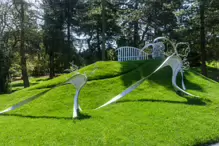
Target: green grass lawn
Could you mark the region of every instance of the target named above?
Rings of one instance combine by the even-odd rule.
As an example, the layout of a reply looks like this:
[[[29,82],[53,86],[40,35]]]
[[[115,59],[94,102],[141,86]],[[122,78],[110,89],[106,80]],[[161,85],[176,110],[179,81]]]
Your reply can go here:
[[[10,84],[12,92],[14,92],[20,90],[24,88],[23,83],[23,81],[21,80],[17,80],[12,82],[10,83],[12,84]],[[49,77],[47,76],[43,76],[45,77],[40,77],[34,78],[36,77],[31,77],[29,78],[30,86],[32,86],[43,82],[44,81],[49,80]]]
[[[0,115],[0,145],[146,145],[150,146],[155,145],[200,145],[217,142],[219,141],[219,84],[211,79],[205,78],[193,71],[185,72],[186,79],[185,83],[189,92],[201,98],[182,97],[175,93],[171,84],[171,69],[167,67],[158,72],[132,92],[118,102],[98,110],[93,110],[121,92],[136,81],[149,74],[162,62],[150,60],[148,61],[138,61],[122,63],[114,62],[97,62],[98,69],[93,74],[89,75],[89,80],[86,86],[82,89],[80,97],[80,105],[83,110],[81,120],[72,120],[73,97],[75,93],[75,88],[71,85],[67,85],[59,87],[49,91],[38,99],[16,110],[4,115]],[[18,102],[40,93],[68,80],[74,73],[58,76],[57,78],[43,82],[7,95],[0,95],[0,111]],[[80,72],[89,74],[95,67],[95,65],[90,65],[80,70]]]
[[[213,62],[207,63],[207,67],[208,77],[218,82],[219,82],[219,62],[215,61],[211,61]],[[197,68],[194,68],[195,71],[196,69],[196,71],[201,73],[201,67]]]

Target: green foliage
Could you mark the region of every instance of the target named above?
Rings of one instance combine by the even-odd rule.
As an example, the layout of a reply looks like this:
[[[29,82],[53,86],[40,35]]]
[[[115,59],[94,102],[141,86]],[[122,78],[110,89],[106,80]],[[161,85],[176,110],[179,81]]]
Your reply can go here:
[[[172,36],[174,32],[174,31],[177,27],[177,18],[174,13],[181,6],[181,2],[179,0],[171,1],[166,0],[162,1],[140,0],[137,0],[133,1],[124,1],[122,2],[118,1],[114,2],[117,4],[118,3],[120,7],[119,16],[119,20],[121,21],[122,27],[122,35],[120,35],[120,39],[118,40],[118,44],[125,45],[129,45],[137,47],[143,47],[145,41],[150,41],[154,38],[160,36]]]
[[[200,5],[199,5],[201,1],[197,0],[187,1],[189,0],[184,0],[184,4],[185,5],[181,6],[180,10],[175,13],[179,20],[179,27],[174,35],[175,39],[179,41],[184,41],[189,42],[192,50],[197,52],[201,52],[200,47],[200,42],[201,44],[200,37]],[[218,11],[219,5],[218,1],[214,0],[213,1],[207,0],[206,0],[204,5],[205,11],[205,31],[206,35],[205,40],[206,42],[207,60],[210,61],[214,60],[218,58],[218,39],[217,37],[219,28],[218,21]]]
[[[39,60],[35,62],[35,65],[33,70],[31,74],[33,76],[42,76],[46,75],[47,72],[48,74],[48,64],[45,64],[47,63],[40,60],[39,62]]]
[[[217,69],[219,69],[219,62],[217,61],[211,61],[213,62],[209,62],[208,65],[210,67]]]
[[[10,61],[9,50],[6,49],[8,48],[4,48],[4,43],[3,45],[0,39],[0,93],[5,93],[9,91],[9,75]]]
[[[109,49],[105,52],[108,52],[106,53],[107,55],[106,59],[107,57],[107,60],[113,61],[117,60],[117,51],[116,53],[115,49]]]
[[[2,93],[6,93],[10,91],[9,83],[10,81],[10,75],[9,68],[10,70],[11,61],[10,56],[11,58],[11,51],[9,47],[8,49],[7,42],[7,36],[3,30],[4,33],[2,34],[0,34],[0,94]]]
[[[1,135],[1,143],[7,145],[16,143],[16,145],[31,145],[34,140],[37,145],[129,145],[200,145],[217,142],[219,133],[219,120],[218,106],[219,100],[218,96],[219,92],[217,83],[192,71],[185,74],[188,91],[201,97],[197,99],[193,98],[184,98],[176,94],[173,89],[171,83],[171,68],[165,68],[154,75],[147,81],[146,81],[139,87],[120,101],[102,109],[94,110],[93,109],[104,103],[116,95],[120,93],[130,85],[142,77],[150,74],[153,69],[157,67],[160,62],[156,61],[146,61],[142,66],[137,62],[130,62],[131,66],[139,67],[131,70],[129,65],[125,63],[120,65],[116,62],[97,62],[101,70],[92,76],[94,80],[88,82],[86,86],[82,89],[80,97],[80,105],[83,110],[81,120],[72,120],[72,105],[75,89],[70,85],[59,87],[50,91],[38,99],[28,105],[4,115],[0,116],[1,125],[0,128],[5,130]],[[60,84],[65,81],[67,76],[69,77],[73,74],[68,74],[49,81],[45,81],[39,84],[26,89],[21,90],[12,94],[0,96],[0,108],[1,110],[27,98],[47,90],[50,85]],[[79,70],[89,72],[94,69],[95,64]],[[116,76],[109,66],[116,67]]]
[[[27,70],[30,75],[43,75],[49,72],[52,78],[56,73],[61,73],[70,66],[70,61],[79,66],[88,65],[97,61],[101,60],[102,55],[101,43],[102,45],[102,9],[100,0],[75,0],[42,0],[40,5],[36,4],[23,0],[16,1],[8,0],[1,3],[0,13],[6,18],[0,17],[0,29],[5,28],[4,33],[6,46],[11,52],[11,60],[12,64],[10,70],[12,76],[20,76],[21,70],[18,65],[21,61],[22,56],[27,59]],[[172,39],[189,43],[193,52],[201,53],[200,42],[200,0],[164,0],[160,1],[156,0],[121,0],[105,0],[106,4],[105,8],[106,12],[106,53],[105,55],[107,60],[116,60],[116,54],[113,49],[117,47],[131,45],[139,48],[143,47],[146,41],[150,41],[159,36],[165,36]],[[219,29],[218,10],[219,2],[216,0],[206,0],[204,4],[205,11],[206,49],[207,61],[212,61],[217,59],[219,55],[219,45],[218,37]],[[25,1],[24,6],[24,20],[22,24],[24,25],[24,39],[21,39],[21,2]],[[20,48],[21,42],[24,42],[25,52],[20,55]]]
[[[102,35],[102,21],[101,6],[101,2],[97,0],[93,0],[95,1],[84,1],[79,2],[77,14],[78,14],[77,18],[79,22],[79,29],[76,29],[76,33],[79,35],[85,35],[87,36],[86,43],[88,47],[88,50],[85,50],[79,54],[84,58],[86,64],[90,64],[97,61],[101,60],[102,56],[102,52],[101,45],[103,40]],[[111,2],[107,1],[106,2],[106,9],[105,7],[106,15],[106,30],[105,34],[106,40],[106,49],[113,48],[111,47],[115,41],[117,36],[119,36],[121,32],[121,28],[119,27],[118,20],[118,16],[119,18],[117,11]],[[107,52],[106,55],[107,57]]]
[[[10,75],[13,79],[13,77],[21,77],[21,68],[19,64],[15,63],[14,62],[10,68],[9,73],[10,71]]]

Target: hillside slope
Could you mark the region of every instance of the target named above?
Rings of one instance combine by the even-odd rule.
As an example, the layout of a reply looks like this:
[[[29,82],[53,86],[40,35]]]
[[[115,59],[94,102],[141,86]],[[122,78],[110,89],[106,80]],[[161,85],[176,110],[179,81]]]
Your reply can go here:
[[[29,104],[7,114],[0,116],[0,129],[1,144],[6,145],[32,145],[33,143],[37,145],[151,145],[197,145],[219,141],[219,84],[192,71],[185,73],[186,79],[185,83],[189,92],[201,98],[182,97],[175,93],[171,84],[171,69],[167,67],[159,71],[136,89],[121,100],[107,107],[97,110],[93,110],[121,92],[138,80],[152,72],[162,62],[151,60],[149,61],[141,61],[121,63],[115,62],[98,62],[96,66],[98,67],[94,74],[89,75],[89,80],[86,86],[82,89],[79,101],[83,111],[82,119],[72,121],[72,115],[73,97],[75,93],[75,88],[71,85],[65,85],[54,89]],[[21,90],[9,95],[0,95],[0,109],[2,110],[12,105],[29,97],[40,93],[66,81],[74,72],[39,84],[26,89]],[[89,74],[95,67],[95,65],[90,65],[80,70],[81,73],[85,72]]]

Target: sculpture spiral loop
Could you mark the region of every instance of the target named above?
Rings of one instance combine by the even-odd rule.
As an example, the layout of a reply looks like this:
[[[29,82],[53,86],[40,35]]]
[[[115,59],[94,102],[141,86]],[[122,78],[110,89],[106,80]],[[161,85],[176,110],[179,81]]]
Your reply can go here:
[[[182,69],[184,70],[188,70],[190,67],[189,63],[187,59],[187,57],[190,51],[190,48],[189,43],[184,42],[176,43],[175,43],[169,39],[165,37],[159,37],[155,39],[154,39],[153,43],[150,43],[146,44],[142,50],[151,46],[153,47],[153,51],[152,56],[154,58],[156,58],[156,56],[162,56],[159,54],[163,54],[167,57],[172,55],[173,54],[174,54],[180,58],[181,58],[183,64],[182,65]],[[170,44],[171,45],[171,49],[167,48],[165,48],[164,42],[166,42]]]

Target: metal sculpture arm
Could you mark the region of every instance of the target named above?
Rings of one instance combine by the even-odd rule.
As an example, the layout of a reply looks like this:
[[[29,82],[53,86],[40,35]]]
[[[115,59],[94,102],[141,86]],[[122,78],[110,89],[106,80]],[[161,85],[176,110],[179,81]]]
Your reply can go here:
[[[168,56],[166,60],[153,72],[148,76],[140,80],[133,85],[126,89],[125,91],[118,95],[113,98],[109,101],[97,108],[98,109],[106,106],[120,99],[126,95],[131,92],[147,79],[152,75],[162,68],[166,66],[170,66],[172,70],[172,84],[175,89],[181,92],[190,96],[195,96],[185,91],[186,89],[184,82],[184,78],[183,69],[188,69],[188,64],[189,64],[185,58],[186,58],[190,50],[189,44],[187,43],[177,43],[176,45],[171,41],[168,39],[164,37],[157,37],[153,42],[155,43],[149,43],[145,45],[141,51],[143,51],[150,46],[152,46],[154,50],[156,48],[156,44],[160,43],[162,43],[157,41],[164,40],[170,43],[173,49],[173,52],[168,52],[163,52],[164,55]],[[179,87],[176,83],[176,79],[179,72],[181,73],[182,79],[182,88]],[[182,51],[184,52],[179,54],[177,48],[178,50],[179,45],[187,45],[187,48]],[[170,53],[172,54],[170,55],[169,53]],[[140,56],[140,53],[139,54]]]
[[[70,84],[74,85],[76,89],[76,93],[74,99],[73,114],[73,118],[76,118],[78,115],[78,110],[81,110],[78,102],[78,98],[81,90],[86,83],[87,81],[87,77],[85,75],[79,74],[77,74],[75,75],[65,83],[54,87],[50,89],[38,94],[31,97],[16,104],[2,111],[0,111],[0,114],[3,114],[11,111],[21,107],[33,101],[34,100],[35,100],[51,90],[55,88],[59,87],[63,85]]]
[[[80,74],[78,74],[74,76],[71,80],[66,83],[71,84],[76,88],[76,93],[74,98],[73,113],[73,118],[77,118],[79,113],[79,110],[81,110],[79,104],[78,100],[80,93],[81,90],[87,82],[87,78],[86,75]]]
[[[71,72],[75,72],[78,73],[69,79],[65,79],[68,80],[64,83],[56,86],[48,90],[33,96],[14,105],[2,111],[0,111],[0,114],[3,114],[11,111],[21,107],[27,104],[40,97],[49,91],[55,88],[62,86],[62,85],[71,84],[76,88],[76,93],[74,97],[73,110],[73,118],[77,118],[79,114],[79,111],[81,111],[81,109],[79,105],[79,97],[81,89],[82,89],[87,82],[87,77],[86,73],[82,74],[81,75],[78,71],[78,67],[72,63],[72,68],[70,70]],[[89,75],[93,74],[98,68],[97,67],[95,63],[95,68]]]
[[[155,38],[153,42],[155,43],[161,41],[166,41],[170,43],[172,47],[173,51],[172,52],[168,52],[168,51],[163,53],[165,54],[163,55],[168,56],[172,56],[170,55],[174,54],[178,56],[178,53],[174,43],[165,37],[157,37],[156,40]]]
[[[152,58],[154,59],[158,58],[162,58],[163,60],[164,56],[164,53],[165,47],[163,43],[161,42],[157,42],[159,43],[151,43],[145,44],[145,46],[140,50],[139,55],[140,57],[140,54],[144,52],[144,50],[150,47],[151,45],[152,49]]]
[[[143,78],[131,86],[129,87],[124,91],[120,94],[116,96],[104,104],[97,108],[98,109],[99,109],[117,101],[125,96],[129,93],[133,91],[135,89],[147,79],[155,73],[161,69],[167,66],[170,66],[172,70],[172,84],[175,89],[182,92],[187,95],[192,96],[194,97],[195,96],[185,91],[179,87],[176,83],[176,79],[179,72],[181,72],[182,77],[183,79],[183,75],[181,71],[182,67],[182,61],[179,57],[174,54],[170,56],[156,69],[156,70],[146,77]],[[185,90],[185,86],[183,81],[182,84],[182,86]]]

